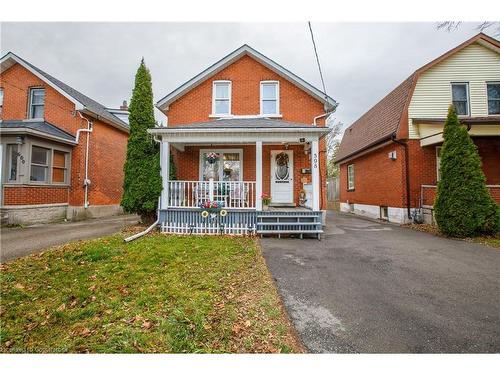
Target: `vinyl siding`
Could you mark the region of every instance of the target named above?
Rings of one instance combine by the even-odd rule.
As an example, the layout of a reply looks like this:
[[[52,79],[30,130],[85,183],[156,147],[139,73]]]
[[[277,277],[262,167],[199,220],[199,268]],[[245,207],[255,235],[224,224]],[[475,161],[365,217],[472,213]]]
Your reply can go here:
[[[470,108],[471,116],[488,116],[486,81],[500,81],[500,54],[479,44],[475,43],[465,48],[423,73],[418,80],[409,107],[409,138],[420,138],[418,127],[412,125],[412,118],[446,118],[448,106],[451,102],[451,82],[469,82]]]

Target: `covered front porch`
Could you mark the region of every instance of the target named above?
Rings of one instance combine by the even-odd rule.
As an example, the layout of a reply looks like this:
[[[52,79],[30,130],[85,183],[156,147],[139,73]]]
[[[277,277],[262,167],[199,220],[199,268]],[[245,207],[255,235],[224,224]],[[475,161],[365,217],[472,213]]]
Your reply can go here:
[[[270,125],[266,127],[233,126],[221,127],[219,121],[213,121],[219,126],[207,127],[184,126],[157,128],[151,131],[161,144],[161,162],[163,187],[160,205],[160,219],[162,231],[171,233],[210,234],[295,233],[301,235],[305,233],[320,234],[324,223],[322,207],[322,179],[320,169],[320,140],[329,130],[323,127],[309,126],[295,126],[281,121],[279,127]],[[176,168],[176,180],[169,179],[170,157],[172,157]],[[264,198],[269,197],[269,204]]]

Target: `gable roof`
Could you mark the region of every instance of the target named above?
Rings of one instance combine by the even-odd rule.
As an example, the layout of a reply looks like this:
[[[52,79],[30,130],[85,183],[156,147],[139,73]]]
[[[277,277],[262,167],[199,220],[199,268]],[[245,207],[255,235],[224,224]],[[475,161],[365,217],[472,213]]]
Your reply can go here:
[[[227,129],[258,129],[262,128],[267,129],[284,129],[289,128],[310,130],[312,128],[316,128],[308,124],[298,123],[276,119],[264,118],[221,118],[213,121],[205,122],[198,122],[180,125],[179,126],[171,127],[171,129],[210,129],[210,130],[222,128]],[[321,127],[325,133],[329,133],[331,129],[327,127]]]
[[[421,74],[452,55],[466,47],[474,43],[479,43],[484,46],[500,53],[500,42],[482,33],[480,33],[466,41],[418,69],[397,87],[376,104],[345,130],[335,162],[340,162],[375,145],[379,144],[396,136],[398,131],[405,120],[409,104],[411,100],[416,83]]]
[[[0,59],[0,73],[8,69],[15,64],[19,64],[36,76],[48,84],[62,95],[75,104],[75,109],[81,111],[86,112],[102,121],[114,126],[122,130],[129,131],[129,125],[111,113],[101,104],[90,98],[45,72],[13,53],[9,52]]]
[[[335,100],[304,80],[277,63],[262,54],[246,44],[243,45],[212,65],[168,94],[157,102],[156,106],[163,111],[167,108],[169,104],[173,102],[186,93],[242,57],[248,55],[287,80],[299,87],[318,100],[323,103],[328,110],[333,110],[337,105]]]

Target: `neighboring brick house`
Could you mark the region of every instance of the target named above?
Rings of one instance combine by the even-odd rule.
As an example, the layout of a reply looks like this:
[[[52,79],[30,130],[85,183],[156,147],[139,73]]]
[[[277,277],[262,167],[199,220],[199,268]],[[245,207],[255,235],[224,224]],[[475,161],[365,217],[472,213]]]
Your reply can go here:
[[[329,132],[324,120],[335,110],[336,102],[327,95],[247,45],[243,45],[161,99],[156,106],[168,117],[168,125],[151,131],[162,144],[163,188],[161,203],[163,230],[173,232],[193,231],[200,233],[210,233],[221,230],[227,233],[240,233],[256,229],[262,234],[266,225],[256,224],[257,217],[262,210],[261,194],[271,196],[271,206],[296,223],[279,229],[284,232],[317,232],[326,205],[326,164],[325,135]],[[229,212],[224,219],[200,222],[198,206],[209,199],[221,202]],[[305,218],[320,215],[316,224],[301,227],[296,216],[299,210]],[[178,181],[168,181],[168,162],[170,155],[170,145]],[[210,164],[210,153],[214,153],[216,161]]]
[[[108,111],[105,107],[34,66],[13,53],[9,53],[0,59],[0,168],[0,202],[2,222],[22,223],[48,222],[66,218],[72,220],[113,214],[121,212],[120,204],[122,192],[123,172],[129,128],[128,124],[113,114],[126,115],[126,108]]]
[[[427,222],[433,220],[433,207],[439,172],[439,152],[443,141],[442,132],[449,105],[454,103],[461,121],[467,127],[482,160],[482,166],[492,195],[500,204],[500,41],[481,33],[470,39],[419,69],[349,127],[345,131],[336,160],[340,167],[340,194],[341,210],[400,223],[408,221],[415,209],[422,209]]]

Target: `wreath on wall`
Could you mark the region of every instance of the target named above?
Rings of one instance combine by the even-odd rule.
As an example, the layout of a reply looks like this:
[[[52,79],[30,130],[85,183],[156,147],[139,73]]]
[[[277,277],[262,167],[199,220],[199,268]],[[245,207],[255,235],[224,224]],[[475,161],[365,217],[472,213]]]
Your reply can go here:
[[[281,154],[277,154],[276,158],[276,162],[278,166],[285,166],[288,164],[289,158],[287,154],[285,153],[279,153]]]

